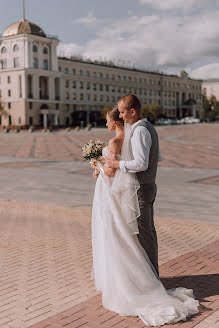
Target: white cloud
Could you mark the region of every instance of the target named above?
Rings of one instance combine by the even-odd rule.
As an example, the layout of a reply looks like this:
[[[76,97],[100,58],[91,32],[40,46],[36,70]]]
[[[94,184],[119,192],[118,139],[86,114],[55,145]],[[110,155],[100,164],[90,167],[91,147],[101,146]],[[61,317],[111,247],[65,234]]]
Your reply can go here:
[[[150,16],[129,16],[123,19],[117,19],[105,22],[100,28],[96,30],[96,37],[81,46],[74,44],[67,44],[61,45],[59,49],[70,54],[80,54],[93,60],[103,58],[117,60],[124,60],[136,64],[136,67],[143,67],[149,69],[157,68],[161,70],[175,71],[194,66],[195,63],[209,63],[217,60],[219,51],[219,33],[218,24],[219,10],[209,11],[205,10],[197,15],[186,15],[182,16],[172,15],[163,15],[157,14]],[[207,75],[207,70],[210,66],[205,70]],[[169,2],[174,0],[166,0]]]
[[[211,2],[214,2],[214,0],[139,0],[141,4],[145,5],[145,4],[150,6],[153,8],[160,10],[168,11],[171,10],[176,10],[180,9],[185,11],[192,10],[197,10],[197,8],[202,8],[210,5]]]
[[[219,63],[212,63],[200,67],[194,70],[190,70],[189,75],[194,78],[201,79],[215,78],[219,79]]]
[[[102,20],[98,19],[94,16],[93,11],[89,11],[87,16],[86,17],[82,17],[77,19],[73,21],[73,23],[86,25],[90,26],[92,25],[96,25],[104,22],[104,20]]]
[[[65,43],[60,43],[57,50],[59,56],[64,57],[71,57],[73,55],[80,55],[84,52],[85,48],[84,47],[74,43],[69,43],[63,44]]]

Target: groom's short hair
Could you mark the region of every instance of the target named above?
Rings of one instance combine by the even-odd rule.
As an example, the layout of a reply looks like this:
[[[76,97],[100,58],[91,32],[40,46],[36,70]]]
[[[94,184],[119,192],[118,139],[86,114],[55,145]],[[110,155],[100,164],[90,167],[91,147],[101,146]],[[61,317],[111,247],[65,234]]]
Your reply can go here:
[[[140,101],[137,97],[137,96],[132,94],[128,94],[124,96],[119,99],[118,103],[122,102],[124,103],[127,110],[131,110],[132,108],[140,112],[141,110],[141,105]]]

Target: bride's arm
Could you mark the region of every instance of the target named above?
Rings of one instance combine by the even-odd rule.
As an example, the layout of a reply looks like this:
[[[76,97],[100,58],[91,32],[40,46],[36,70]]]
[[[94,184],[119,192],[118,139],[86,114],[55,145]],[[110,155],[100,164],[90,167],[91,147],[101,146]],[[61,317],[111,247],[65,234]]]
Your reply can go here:
[[[111,156],[116,156],[116,155],[121,153],[122,142],[119,140],[115,138],[114,138],[110,140],[108,145],[108,149]],[[114,176],[116,172],[116,169],[113,169],[106,165],[103,166],[104,173],[108,176]]]

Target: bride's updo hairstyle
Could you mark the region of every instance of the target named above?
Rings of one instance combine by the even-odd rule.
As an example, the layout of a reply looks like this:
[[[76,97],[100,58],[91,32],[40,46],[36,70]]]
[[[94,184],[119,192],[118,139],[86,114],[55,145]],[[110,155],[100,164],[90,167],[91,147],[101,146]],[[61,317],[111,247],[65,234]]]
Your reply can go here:
[[[117,105],[114,106],[110,109],[107,111],[107,113],[111,119],[122,124],[123,126],[124,124],[124,123],[123,119],[119,117],[120,113],[118,109]]]

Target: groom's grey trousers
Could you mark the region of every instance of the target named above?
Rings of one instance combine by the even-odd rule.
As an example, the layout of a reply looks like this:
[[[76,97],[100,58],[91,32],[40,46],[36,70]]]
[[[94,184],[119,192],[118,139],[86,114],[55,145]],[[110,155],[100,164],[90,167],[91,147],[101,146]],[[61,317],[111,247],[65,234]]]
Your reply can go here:
[[[155,200],[157,188],[155,183],[157,168],[159,152],[159,145],[158,136],[156,131],[154,127],[148,122],[140,122],[139,126],[143,126],[148,129],[151,136],[152,142],[151,149],[150,147],[149,161],[147,170],[140,172],[136,174],[140,185],[140,189],[138,191],[138,197],[141,215],[138,219],[138,223],[139,231],[138,238],[140,243],[145,250],[155,270],[159,277],[158,264],[158,250],[157,237],[155,228],[154,223],[154,214],[153,205]],[[132,131],[134,132],[134,128]]]
[[[155,270],[159,277],[158,262],[158,250],[157,237],[155,228],[154,223],[154,212],[153,205],[155,200],[157,188],[155,183],[151,183],[149,184],[144,184],[140,185],[140,189],[138,191],[138,197],[141,215],[137,220],[138,224],[139,230],[138,238],[141,245],[145,250]]]

